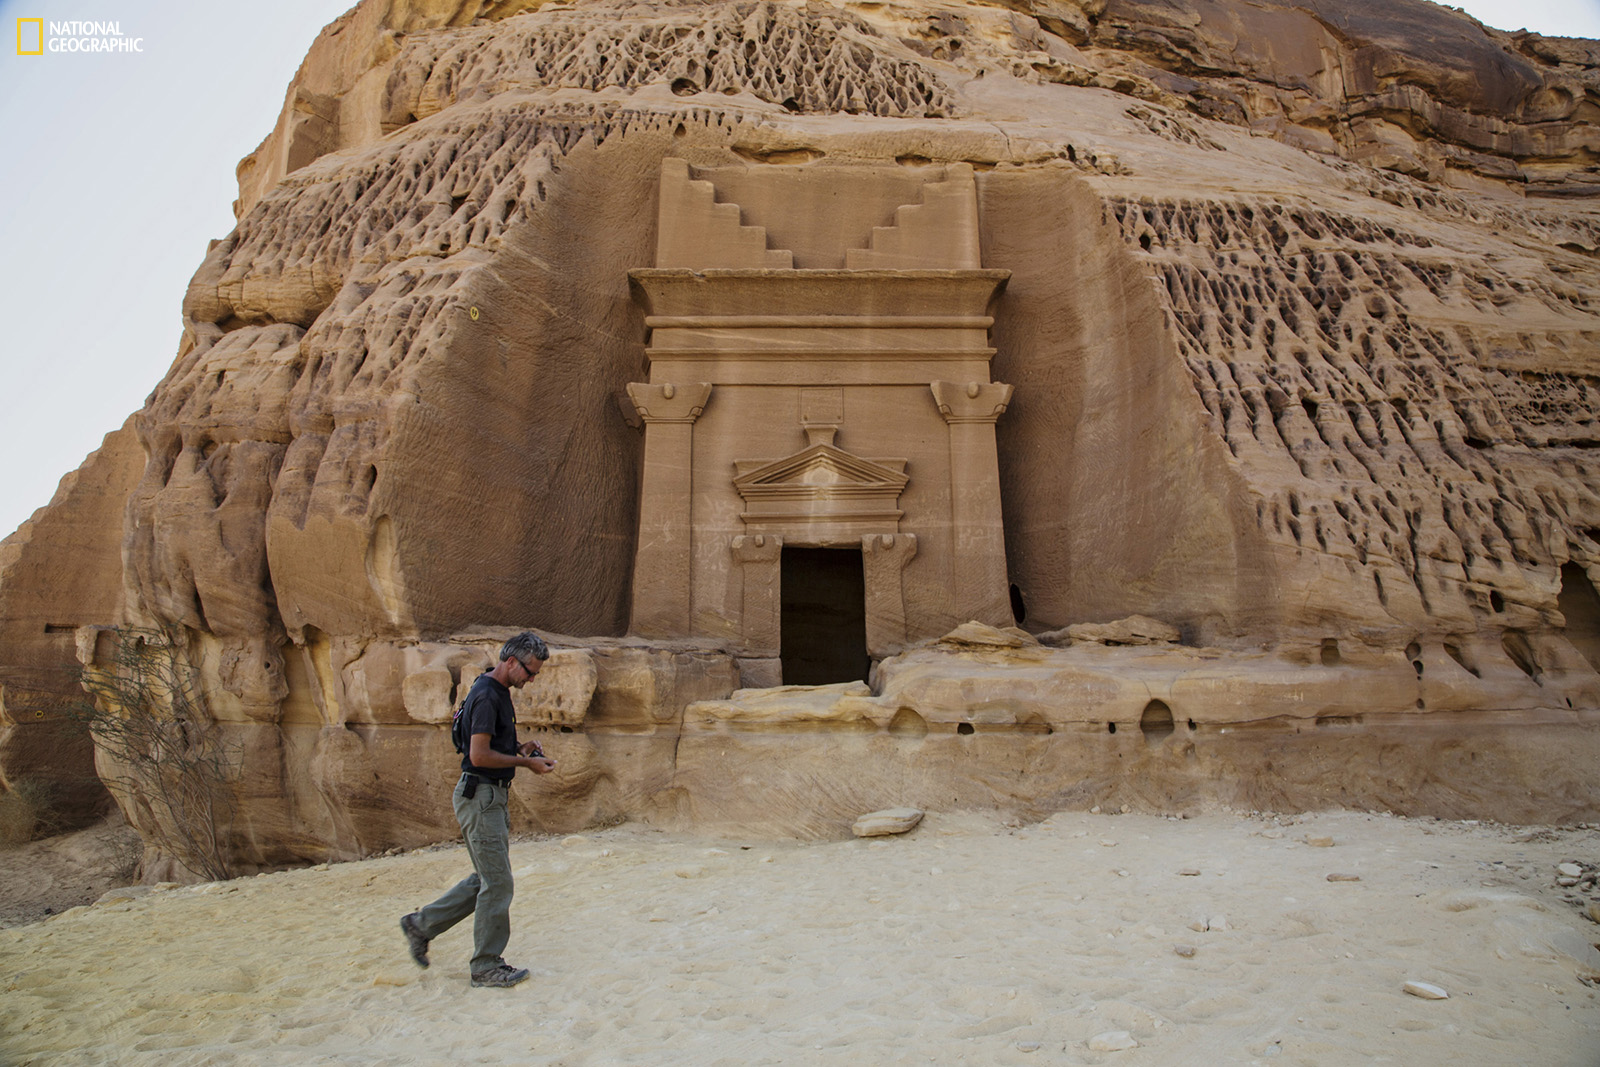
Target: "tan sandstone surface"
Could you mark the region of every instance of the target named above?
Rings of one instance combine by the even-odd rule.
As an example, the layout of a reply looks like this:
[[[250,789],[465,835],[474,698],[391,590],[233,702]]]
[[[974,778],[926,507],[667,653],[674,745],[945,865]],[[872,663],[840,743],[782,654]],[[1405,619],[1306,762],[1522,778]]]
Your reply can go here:
[[[1028,816],[1101,802],[1175,813],[1216,801],[1294,811],[1340,805],[1525,822],[1600,819],[1600,196],[1600,44],[1494,31],[1426,2],[1050,0],[1011,3],[363,2],[320,34],[290,87],[278,126],[240,167],[238,227],[208,251],[187,290],[179,356],[144,408],[0,554],[0,764],[6,780],[47,779],[75,662],[105,671],[112,626],[144,626],[197,678],[232,759],[225,847],[234,871],[365,855],[451,836],[439,793],[410,787],[451,774],[447,712],[508,630],[535,626],[564,646],[567,669],[518,712],[563,762],[550,791],[512,811],[519,828],[563,832],[620,817],[834,836],[862,811],[909,803],[986,805]],[[854,568],[850,693],[778,688],[803,666],[782,624],[812,562],[845,554]],[[102,752],[97,766],[149,842],[164,818]],[[147,876],[194,877],[152,843]],[[811,613],[812,648],[845,629]]]
[[[467,869],[459,846],[218,883],[130,890],[33,925],[0,931],[0,1059],[20,1067],[499,1063],[564,1064],[1238,1064],[1358,1067],[1381,1063],[1582,1067],[1600,1056],[1599,931],[1553,883],[1565,861],[1595,872],[1600,833],[1404,819],[1373,814],[1172,818],[1062,812],[1034,825],[1005,825],[994,816],[933,811],[909,836],[814,843],[678,836],[629,825],[566,838],[522,839],[511,848],[518,884],[508,958],[533,969],[532,980],[510,991],[471,989],[466,976],[470,934],[459,928],[432,943],[433,967],[422,972],[409,961],[395,920]],[[1406,994],[1408,982],[1441,988],[1447,1000]]]

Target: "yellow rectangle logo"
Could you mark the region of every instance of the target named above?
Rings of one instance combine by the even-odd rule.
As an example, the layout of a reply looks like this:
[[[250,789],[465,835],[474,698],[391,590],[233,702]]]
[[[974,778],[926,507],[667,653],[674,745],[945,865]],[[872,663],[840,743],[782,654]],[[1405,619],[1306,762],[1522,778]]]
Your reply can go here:
[[[42,56],[44,52],[44,20],[40,18],[17,18],[17,55],[22,56]],[[32,34],[25,37],[25,26],[32,27]],[[25,47],[30,44],[36,45],[32,48]]]

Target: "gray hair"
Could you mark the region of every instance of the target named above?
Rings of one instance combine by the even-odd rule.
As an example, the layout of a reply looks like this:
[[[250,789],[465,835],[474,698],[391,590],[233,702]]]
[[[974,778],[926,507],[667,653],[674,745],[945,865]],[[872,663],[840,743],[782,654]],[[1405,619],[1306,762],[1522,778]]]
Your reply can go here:
[[[502,647],[499,659],[503,661],[514,658],[525,663],[530,656],[542,662],[549,658],[549,649],[541,637],[530,631],[525,631],[510,638]]]

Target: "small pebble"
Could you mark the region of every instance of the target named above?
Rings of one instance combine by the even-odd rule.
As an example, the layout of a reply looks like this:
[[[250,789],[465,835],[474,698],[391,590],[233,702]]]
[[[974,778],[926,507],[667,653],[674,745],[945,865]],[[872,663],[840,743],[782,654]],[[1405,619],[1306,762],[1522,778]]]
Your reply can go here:
[[[1567,862],[1558,865],[1557,870],[1560,875],[1577,878],[1583,874],[1581,866],[1575,863]]]
[[[1197,951],[1195,946],[1186,944],[1178,944],[1174,946],[1174,953],[1183,958],[1193,958]]]
[[[906,833],[915,828],[925,816],[921,808],[901,807],[872,812],[862,815],[856,819],[852,827],[853,834],[857,837],[883,837]]]
[[[1331,836],[1309,836],[1305,838],[1305,843],[1311,847],[1326,848],[1333,847],[1334,841]]]
[[[1126,1050],[1138,1047],[1138,1042],[1134,1040],[1128,1031],[1110,1031],[1095,1036],[1088,1041],[1088,1048],[1093,1051],[1109,1052]]]
[[[1449,994],[1442,988],[1434,984],[1418,981],[1406,981],[1403,986],[1404,992],[1423,999],[1434,1000],[1448,999]]]
[[[1038,1051],[1041,1046],[1041,1042],[1029,1041],[1016,1042],[1016,1048],[1020,1051],[1026,1053],[1030,1053]]]
[[[1178,871],[1178,876],[1189,877],[1198,877],[1202,872],[1198,869],[1192,868],[1185,868]]]
[[[1331,873],[1326,876],[1327,882],[1358,882],[1362,880],[1359,875],[1344,873]]]

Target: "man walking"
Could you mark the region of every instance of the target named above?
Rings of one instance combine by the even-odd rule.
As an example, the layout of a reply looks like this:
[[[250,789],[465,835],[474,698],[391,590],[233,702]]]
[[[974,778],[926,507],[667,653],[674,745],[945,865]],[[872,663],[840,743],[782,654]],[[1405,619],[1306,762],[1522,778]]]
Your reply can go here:
[[[552,771],[555,765],[533,741],[518,746],[510,688],[520,688],[537,675],[550,653],[541,637],[525,631],[505,642],[496,668],[477,677],[463,706],[468,749],[462,760],[462,774],[453,794],[453,805],[475,871],[434,902],[400,920],[413,960],[426,969],[429,942],[469,915],[474,915],[474,952],[470,965],[471,985],[506,988],[528,978],[528,970],[507,965],[501,955],[510,937],[509,911],[514,888],[509,856],[508,790],[516,768],[525,767],[540,775]]]

